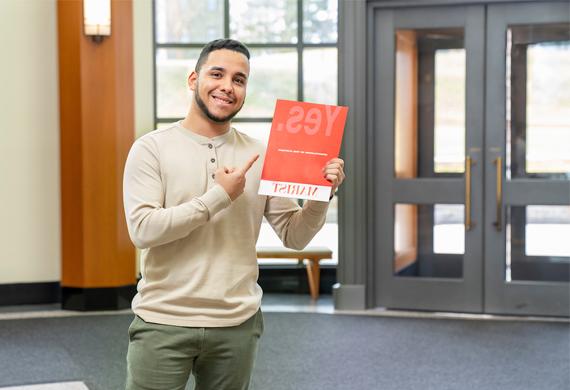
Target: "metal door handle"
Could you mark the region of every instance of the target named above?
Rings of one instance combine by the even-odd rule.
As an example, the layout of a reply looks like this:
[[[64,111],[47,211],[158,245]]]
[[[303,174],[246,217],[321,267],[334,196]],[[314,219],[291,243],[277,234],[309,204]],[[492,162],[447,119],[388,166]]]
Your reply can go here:
[[[471,219],[471,166],[474,165],[474,162],[470,156],[466,157],[465,178],[465,227],[466,231],[470,230],[474,227],[475,223]]]
[[[502,230],[502,157],[497,157],[493,162],[496,166],[496,220],[493,224],[498,232]]]

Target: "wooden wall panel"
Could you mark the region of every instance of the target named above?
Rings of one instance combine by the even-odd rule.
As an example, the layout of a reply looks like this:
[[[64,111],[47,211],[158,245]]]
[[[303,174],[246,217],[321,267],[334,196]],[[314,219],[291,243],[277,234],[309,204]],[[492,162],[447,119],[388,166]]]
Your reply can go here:
[[[62,286],[85,288],[116,287],[135,284],[135,253],[128,236],[122,205],[122,173],[128,151],[134,139],[134,96],[133,71],[132,0],[112,0],[112,34],[97,44],[83,34],[83,22],[82,1],[59,0],[58,13],[60,56],[60,109],[62,120],[61,124],[62,218],[62,243],[63,249]]]
[[[62,285],[81,285],[83,280],[83,261],[69,261],[69,259],[83,259],[83,239],[82,162],[81,123],[81,84],[80,63],[81,39],[80,30],[82,19],[80,4],[76,1],[64,2],[59,1],[58,6],[58,57],[59,63],[60,137],[61,204],[62,254]]]

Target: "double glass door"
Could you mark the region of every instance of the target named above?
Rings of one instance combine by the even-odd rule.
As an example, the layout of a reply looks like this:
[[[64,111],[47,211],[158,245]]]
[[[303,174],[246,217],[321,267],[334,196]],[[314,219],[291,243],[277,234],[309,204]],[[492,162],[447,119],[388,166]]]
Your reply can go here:
[[[568,2],[530,3],[374,10],[368,48],[373,55],[369,77],[373,82],[370,104],[375,159],[371,168],[374,176],[374,235],[375,271],[371,294],[376,305],[391,308],[509,314],[569,316],[570,311],[570,6]]]

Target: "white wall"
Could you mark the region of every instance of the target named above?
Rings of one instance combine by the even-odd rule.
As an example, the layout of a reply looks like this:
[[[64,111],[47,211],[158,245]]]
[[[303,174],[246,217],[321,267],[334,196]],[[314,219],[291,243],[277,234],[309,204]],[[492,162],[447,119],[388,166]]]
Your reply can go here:
[[[59,123],[57,36],[57,15],[56,0],[0,0],[0,128],[0,284],[59,281],[61,271],[60,226]],[[134,0],[135,122],[137,137],[153,128],[152,63],[152,8],[150,0]]]
[[[60,279],[60,264],[59,135],[56,0],[0,0],[0,7],[0,125],[0,204],[2,208],[0,215],[0,283],[14,283],[56,281]]]

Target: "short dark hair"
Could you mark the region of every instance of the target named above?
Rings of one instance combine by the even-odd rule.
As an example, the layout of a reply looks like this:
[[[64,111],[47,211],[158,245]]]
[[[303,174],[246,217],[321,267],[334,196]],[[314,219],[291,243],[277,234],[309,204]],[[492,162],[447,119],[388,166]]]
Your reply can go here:
[[[246,56],[249,61],[250,57],[250,53],[247,47],[242,43],[236,40],[230,39],[217,39],[206,44],[203,48],[201,52],[195,67],[195,71],[198,72],[207,58],[210,53],[217,50],[225,49],[230,50],[241,53]]]

